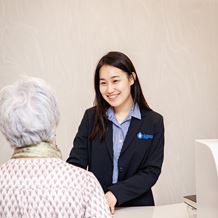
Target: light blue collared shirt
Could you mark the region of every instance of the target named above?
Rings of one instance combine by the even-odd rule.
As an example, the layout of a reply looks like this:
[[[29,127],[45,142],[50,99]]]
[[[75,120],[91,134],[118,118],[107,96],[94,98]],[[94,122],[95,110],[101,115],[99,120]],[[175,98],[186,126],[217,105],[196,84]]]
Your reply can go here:
[[[134,117],[138,119],[141,119],[141,113],[138,104],[135,104],[130,111],[128,115],[124,121],[120,124],[117,120],[115,116],[115,114],[112,108],[108,108],[107,112],[106,113],[109,121],[110,120],[113,124],[113,175],[112,182],[113,184],[117,183],[118,179],[118,162],[121,150],[127,133],[129,126],[130,126],[131,118]]]

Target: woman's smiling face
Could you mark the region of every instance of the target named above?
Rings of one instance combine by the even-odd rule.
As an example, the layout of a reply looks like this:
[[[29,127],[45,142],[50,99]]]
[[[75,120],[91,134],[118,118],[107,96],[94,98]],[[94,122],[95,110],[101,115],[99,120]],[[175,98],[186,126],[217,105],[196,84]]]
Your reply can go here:
[[[134,82],[134,80],[133,75],[129,76],[128,75],[127,73],[118,68],[108,65],[104,65],[100,68],[99,75],[99,86],[100,92],[102,96],[108,104],[116,110],[117,109],[122,109],[122,108],[127,106],[131,106],[133,102],[131,94],[131,86]]]

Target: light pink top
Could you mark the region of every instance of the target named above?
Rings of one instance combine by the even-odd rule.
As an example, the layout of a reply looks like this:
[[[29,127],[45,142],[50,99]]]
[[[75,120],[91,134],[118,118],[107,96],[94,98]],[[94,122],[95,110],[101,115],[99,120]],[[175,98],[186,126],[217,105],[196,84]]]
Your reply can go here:
[[[66,163],[62,160],[54,158],[39,158],[37,159],[12,159],[8,161],[0,167],[0,217],[3,218],[54,218],[65,218],[69,217],[76,218],[109,218],[111,217],[108,206],[105,199],[104,194],[99,184],[93,174],[84,170]]]

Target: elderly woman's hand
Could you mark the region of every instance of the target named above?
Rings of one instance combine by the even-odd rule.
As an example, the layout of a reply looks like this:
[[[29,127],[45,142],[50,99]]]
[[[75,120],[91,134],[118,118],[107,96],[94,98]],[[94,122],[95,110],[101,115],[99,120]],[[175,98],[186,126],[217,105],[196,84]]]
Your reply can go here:
[[[105,194],[106,198],[106,199],[108,203],[111,213],[114,214],[115,208],[115,206],[117,202],[117,200],[113,193],[110,191],[109,191]]]

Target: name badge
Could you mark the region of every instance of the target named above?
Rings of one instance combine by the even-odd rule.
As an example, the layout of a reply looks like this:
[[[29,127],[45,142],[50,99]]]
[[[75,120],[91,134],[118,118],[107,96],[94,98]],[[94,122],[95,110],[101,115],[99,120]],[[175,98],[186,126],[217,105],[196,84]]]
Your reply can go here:
[[[137,134],[137,138],[140,139],[145,139],[145,140],[149,139],[153,139],[154,135],[153,137],[153,134],[145,134],[141,132],[138,132]]]

